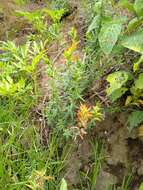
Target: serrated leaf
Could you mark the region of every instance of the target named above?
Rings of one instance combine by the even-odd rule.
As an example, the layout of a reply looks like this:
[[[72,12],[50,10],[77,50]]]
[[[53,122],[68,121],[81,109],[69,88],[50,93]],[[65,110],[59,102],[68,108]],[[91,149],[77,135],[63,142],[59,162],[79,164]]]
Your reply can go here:
[[[143,121],[143,111],[135,111],[131,113],[128,119],[128,122],[127,120],[129,127],[128,125],[129,130],[131,130],[136,127],[138,127],[138,125],[140,125]]]
[[[143,30],[139,30],[141,31],[138,31],[133,34],[129,36],[124,38],[122,41],[122,45],[127,48],[140,53],[143,53]]]
[[[106,21],[103,25],[99,34],[98,38],[100,46],[102,50],[105,54],[110,54],[112,50],[118,39],[120,32],[121,34],[122,24],[118,21],[119,22],[113,21]]]
[[[67,183],[65,179],[63,178],[61,182],[60,190],[68,190],[67,187]]]
[[[87,34],[94,30],[97,30],[99,28],[100,20],[100,16],[98,15],[94,17],[91,23],[88,28],[87,33]]]
[[[135,88],[142,90],[143,90],[143,73],[141,73],[138,78],[139,79],[135,80]]]
[[[138,16],[143,16],[143,0],[135,0],[134,7],[135,10]]]

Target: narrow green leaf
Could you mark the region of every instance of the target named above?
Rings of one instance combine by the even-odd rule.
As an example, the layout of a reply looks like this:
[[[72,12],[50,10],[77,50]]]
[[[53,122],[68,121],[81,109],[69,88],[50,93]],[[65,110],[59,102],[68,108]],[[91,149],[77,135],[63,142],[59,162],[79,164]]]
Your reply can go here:
[[[139,70],[140,65],[143,61],[143,55],[142,55],[137,62],[134,63],[133,67],[133,71],[136,72]]]
[[[44,12],[49,16],[50,16],[54,23],[55,22],[59,22],[63,15],[64,15],[65,11],[64,9],[54,10],[45,9],[43,12]]]
[[[97,30],[99,28],[100,22],[100,16],[98,15],[94,17],[91,23],[88,28],[87,33],[87,34],[94,30]]]
[[[63,178],[61,182],[60,190],[68,190],[67,187],[67,183],[65,179]]]
[[[44,58],[44,52],[41,52],[33,58],[32,62],[31,66],[32,64],[32,69],[33,71],[36,67],[36,66],[42,58],[43,56]]]

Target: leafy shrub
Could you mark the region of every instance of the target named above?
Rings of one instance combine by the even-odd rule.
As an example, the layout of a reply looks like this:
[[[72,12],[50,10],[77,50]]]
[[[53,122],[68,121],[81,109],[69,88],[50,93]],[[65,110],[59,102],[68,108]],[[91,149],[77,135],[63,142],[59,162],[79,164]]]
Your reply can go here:
[[[106,90],[107,94],[110,98],[112,102],[113,102],[122,97],[122,95],[128,92],[128,95],[126,96],[125,105],[127,106],[131,105],[135,105],[139,107],[142,106],[143,87],[143,73],[140,73],[138,77],[134,79],[130,73],[125,71],[119,71],[109,75],[107,78],[107,80],[110,84],[110,85]],[[137,126],[138,123],[139,125],[142,121],[142,111],[135,111],[137,112],[133,112],[129,117],[129,121],[130,129]],[[133,81],[132,85],[128,85],[127,83],[130,79],[131,80]]]
[[[49,41],[54,40],[52,39],[58,38],[60,26],[60,20],[63,15],[65,12],[65,10],[64,9],[54,10],[50,10],[46,8],[45,8],[41,10],[36,10],[32,12],[22,11],[17,10],[16,12],[16,16],[21,17],[23,17],[30,23],[37,34],[38,35],[40,35],[40,38],[44,40],[48,38]],[[47,16],[48,16],[52,19],[52,23],[48,26],[47,21]],[[36,40],[37,40],[37,38],[33,38]]]
[[[21,116],[29,118],[29,112],[35,104],[38,98],[39,94],[39,90],[36,75],[37,71],[36,71],[38,63],[39,63],[41,59],[44,59],[44,49],[42,42],[38,44],[35,42],[28,42],[24,45],[16,46],[14,42],[10,41],[7,42],[1,42],[1,46],[0,48],[1,52],[0,57],[0,74],[1,72],[0,81],[0,103],[1,107],[6,109],[5,112],[7,112],[6,120],[5,125],[11,125],[14,121],[18,119],[17,114],[19,118],[23,117]]]

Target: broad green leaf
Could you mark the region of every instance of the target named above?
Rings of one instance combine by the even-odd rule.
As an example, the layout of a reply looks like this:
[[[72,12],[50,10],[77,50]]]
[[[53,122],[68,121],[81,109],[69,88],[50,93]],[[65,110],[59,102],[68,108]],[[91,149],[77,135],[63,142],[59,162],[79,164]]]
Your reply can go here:
[[[100,16],[98,15],[94,17],[91,23],[88,28],[87,33],[87,34],[94,30],[97,30],[99,28],[100,22]]]
[[[119,5],[120,6],[124,8],[129,9],[127,10],[134,13],[135,11],[134,12],[134,7],[132,3],[131,3],[127,0],[120,0]]]
[[[115,72],[109,75],[108,76],[106,80],[110,83],[110,87],[107,89],[107,93],[110,94],[115,90],[116,90],[122,87],[126,82],[132,78],[130,73],[125,71],[118,71],[116,72]]]
[[[141,73],[138,78],[139,79],[135,80],[135,88],[142,90],[143,90],[143,73]]]
[[[108,81],[110,85],[106,90],[107,94],[113,102],[122,96],[128,89],[122,86],[125,84],[126,84],[127,81],[132,79],[132,77],[130,73],[125,71],[118,71],[116,72],[115,72],[111,74],[107,77],[107,81]]]
[[[129,36],[124,38],[122,41],[122,45],[127,48],[140,53],[143,53],[143,30],[139,30],[141,31],[138,31]]]
[[[122,87],[120,88],[115,90],[110,94],[110,98],[112,102],[114,102],[118,99],[124,94],[125,94],[125,92],[129,89],[127,88]]]
[[[143,19],[142,18],[138,18],[136,17],[134,18],[129,22],[128,27],[128,32],[130,32],[135,31],[140,25],[141,27],[142,22],[143,24]]]
[[[134,7],[135,10],[137,15],[139,16],[143,16],[143,0],[135,0]]]
[[[60,190],[68,190],[67,187],[67,183],[65,179],[63,178],[61,182]]]
[[[139,188],[139,190],[143,190],[143,183],[142,183]]]
[[[98,37],[100,46],[102,50],[105,54],[110,54],[112,50],[118,39],[120,32],[121,34],[122,24],[120,22],[112,21],[106,21],[103,25],[100,32]]]
[[[143,121],[143,111],[135,111],[131,113],[128,119],[128,121],[127,121],[129,126],[128,127],[130,131],[134,128],[139,126]]]

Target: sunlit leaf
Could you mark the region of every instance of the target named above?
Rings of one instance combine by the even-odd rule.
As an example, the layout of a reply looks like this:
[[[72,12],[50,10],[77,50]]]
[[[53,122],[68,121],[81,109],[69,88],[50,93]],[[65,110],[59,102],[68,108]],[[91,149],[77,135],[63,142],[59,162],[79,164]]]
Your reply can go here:
[[[135,80],[135,87],[138,89],[143,90],[143,73],[141,73],[138,78],[139,79]]]
[[[127,96],[125,103],[125,106],[128,106],[132,101],[132,96]]]
[[[138,61],[133,64],[133,71],[136,72],[140,69],[139,68],[140,65],[143,61],[143,54],[139,59]]]
[[[143,30],[140,30],[136,32],[129,36],[124,38],[122,41],[122,45],[127,48],[140,53],[143,53]]]
[[[107,94],[113,102],[122,96],[128,89],[122,86],[125,84],[126,84],[127,81],[132,79],[132,77],[130,73],[125,71],[118,71],[116,72],[115,72],[109,75],[106,80],[108,81],[110,85],[106,90]]]
[[[55,22],[59,22],[62,16],[64,15],[65,11],[64,9],[54,10],[45,9],[44,12],[49,16],[50,16],[54,23]]]
[[[108,76],[106,80],[110,83],[110,87],[107,89],[107,93],[110,94],[115,90],[121,88],[126,82],[132,78],[130,73],[125,71],[119,71],[115,72],[109,75]]]
[[[63,178],[61,182],[60,190],[68,190],[67,187],[67,183],[65,179]]]
[[[98,37],[100,46],[102,50],[105,54],[110,54],[112,50],[118,39],[119,35],[121,32],[122,27],[122,23],[118,22],[117,22],[113,20],[114,21],[106,21],[103,25],[100,32]]]

